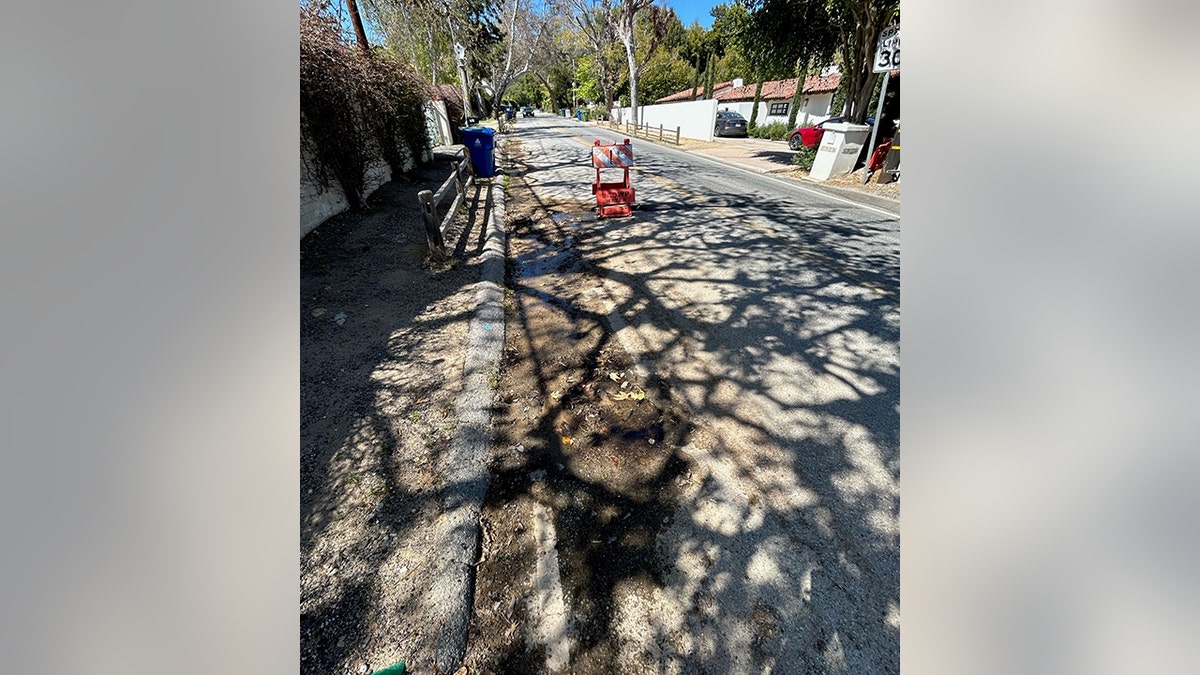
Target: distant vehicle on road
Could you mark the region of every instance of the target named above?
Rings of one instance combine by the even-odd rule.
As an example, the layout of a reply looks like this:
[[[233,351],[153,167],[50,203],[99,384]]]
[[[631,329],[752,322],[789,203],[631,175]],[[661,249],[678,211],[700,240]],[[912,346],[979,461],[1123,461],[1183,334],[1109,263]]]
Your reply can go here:
[[[742,115],[736,112],[728,111],[718,111],[714,131],[714,136],[747,136],[747,121]]]
[[[534,110],[529,106],[525,106],[521,109],[523,117],[531,117],[535,116]]]
[[[792,131],[787,138],[791,150],[798,150],[802,147],[816,147],[820,142],[823,136],[824,130],[824,125],[843,122],[843,117],[832,117],[814,126],[800,127]],[[865,123],[869,126],[873,125],[875,119],[871,118],[867,118]]]

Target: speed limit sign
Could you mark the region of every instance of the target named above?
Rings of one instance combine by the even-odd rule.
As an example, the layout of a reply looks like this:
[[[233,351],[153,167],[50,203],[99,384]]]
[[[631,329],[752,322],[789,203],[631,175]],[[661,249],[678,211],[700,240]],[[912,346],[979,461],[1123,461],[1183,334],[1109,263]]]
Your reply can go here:
[[[884,29],[879,36],[873,64],[873,73],[879,73],[892,71],[900,69],[900,42],[899,25],[893,25]]]

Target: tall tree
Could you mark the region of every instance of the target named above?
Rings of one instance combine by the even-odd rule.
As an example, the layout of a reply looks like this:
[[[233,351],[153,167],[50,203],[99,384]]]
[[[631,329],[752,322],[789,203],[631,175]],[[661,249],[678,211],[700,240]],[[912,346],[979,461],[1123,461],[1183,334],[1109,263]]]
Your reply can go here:
[[[625,48],[628,66],[632,117],[635,124],[639,123],[638,79],[644,66],[665,36],[673,21],[677,20],[672,9],[652,4],[654,0],[621,0],[615,7],[610,19],[614,32]],[[637,44],[639,16],[644,17],[648,30],[646,32],[646,42],[640,51]]]
[[[591,57],[588,62],[595,76],[602,93],[607,114],[611,116],[616,93],[621,77],[621,64],[620,45],[613,27],[612,17],[613,9],[611,0],[564,0],[564,4],[570,11],[571,20],[586,44]]]
[[[803,95],[803,86],[810,68],[823,66],[829,63],[838,47],[839,32],[832,22],[828,10],[829,0],[749,0],[755,21],[766,45],[771,60],[780,65],[789,64],[797,80],[797,84],[789,109],[789,126],[794,128]]]
[[[731,80],[739,77],[748,80],[752,74],[745,52],[741,35],[748,20],[748,13],[743,3],[735,2],[731,4],[718,4],[709,11],[713,21],[709,43],[711,50],[708,71],[706,75],[706,90],[704,98],[712,98],[712,87],[714,82]],[[739,67],[732,69],[726,67],[730,61],[738,61]]]
[[[488,78],[493,90],[492,109],[499,109],[505,92],[513,81],[530,70],[538,50],[550,27],[544,9],[532,0],[498,0],[495,7],[499,16],[498,27],[503,37],[492,49],[486,62],[488,69]]]
[[[640,93],[648,101],[653,101],[686,88],[693,78],[693,69],[688,62],[671,51],[661,49],[654,54],[644,67],[639,84]]]
[[[494,0],[357,0],[365,16],[374,23],[386,37],[388,45],[412,59],[412,63],[435,84],[443,74],[447,80],[458,79],[462,87],[465,107],[471,108],[472,93],[469,81],[473,75],[476,82],[484,73],[488,54],[501,38],[493,8]],[[453,48],[457,44],[463,47],[463,56],[459,65]]]
[[[751,128],[756,126],[764,79],[778,75],[780,71],[779,63],[756,14],[748,11],[748,2],[743,1],[731,6],[722,6],[713,10],[715,16],[714,29],[720,32],[723,38],[736,47],[746,58],[750,67],[750,73],[755,81],[755,90],[749,124]]]
[[[828,0],[829,14],[840,35],[840,51],[846,97],[843,115],[848,122],[863,123],[870,112],[869,103],[879,75],[872,72],[872,63],[877,39],[882,30],[898,17],[899,0]]]
[[[689,62],[694,69],[694,75],[691,99],[695,100],[705,95],[701,87],[706,82],[705,78],[708,70],[724,52],[721,39],[715,31],[703,28],[697,20],[685,30],[679,43],[675,48],[679,56]]]

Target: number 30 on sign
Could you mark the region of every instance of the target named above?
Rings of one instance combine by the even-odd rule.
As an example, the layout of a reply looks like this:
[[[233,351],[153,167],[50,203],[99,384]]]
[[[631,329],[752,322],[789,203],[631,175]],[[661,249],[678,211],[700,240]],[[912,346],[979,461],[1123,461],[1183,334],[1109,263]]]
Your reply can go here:
[[[878,73],[900,69],[900,37],[898,25],[893,25],[884,29],[881,33],[877,45],[873,68],[873,72]]]

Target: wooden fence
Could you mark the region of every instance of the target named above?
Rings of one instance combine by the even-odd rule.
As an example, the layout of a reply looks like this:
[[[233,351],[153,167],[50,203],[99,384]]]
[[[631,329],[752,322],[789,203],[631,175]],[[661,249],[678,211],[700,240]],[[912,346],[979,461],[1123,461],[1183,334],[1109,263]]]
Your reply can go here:
[[[417,195],[423,214],[428,246],[431,254],[436,257],[445,259],[445,236],[458,208],[463,202],[467,190],[471,187],[474,180],[474,173],[467,147],[463,146],[463,159],[452,164],[452,172],[435,193],[428,190],[420,191]],[[452,204],[443,212],[439,207],[449,194],[454,194]]]
[[[625,133],[632,136],[645,138],[653,140],[657,133],[657,140],[661,142],[665,140],[670,141],[673,133],[674,139],[672,142],[676,145],[680,145],[680,127],[676,127],[673,132],[666,128],[661,124],[656,127],[651,125],[631,124],[627,122],[623,124],[610,121],[608,127],[615,129],[623,128]]]

